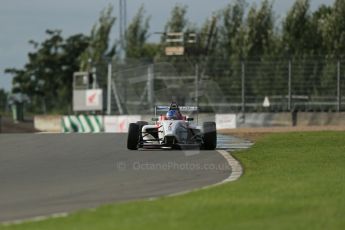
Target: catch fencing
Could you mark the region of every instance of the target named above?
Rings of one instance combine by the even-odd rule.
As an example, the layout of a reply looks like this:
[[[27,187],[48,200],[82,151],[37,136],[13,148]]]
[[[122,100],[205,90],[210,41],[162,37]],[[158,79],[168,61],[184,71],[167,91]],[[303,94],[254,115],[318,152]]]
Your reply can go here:
[[[224,113],[267,112],[314,111],[345,111],[344,97],[341,95],[345,88],[345,65],[344,60],[331,57],[310,57],[296,58],[274,57],[267,58],[257,57],[245,59],[230,59],[216,58],[198,59],[187,57],[167,57],[158,59],[152,62],[134,60],[114,61],[108,64],[108,81],[104,80],[108,92],[107,99],[107,114],[145,114],[152,113],[155,105],[167,105],[174,99],[180,104],[188,106],[200,106],[201,112]]]

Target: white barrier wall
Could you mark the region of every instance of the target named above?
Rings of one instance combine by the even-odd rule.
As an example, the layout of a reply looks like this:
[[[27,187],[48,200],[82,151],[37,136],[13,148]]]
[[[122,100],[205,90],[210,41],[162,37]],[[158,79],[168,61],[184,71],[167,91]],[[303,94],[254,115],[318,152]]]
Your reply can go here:
[[[237,125],[238,128],[247,127],[264,127],[285,126],[292,126],[292,120],[291,113],[245,113],[244,115],[242,114],[238,114]]]
[[[34,128],[37,130],[44,132],[61,132],[61,122],[62,116],[58,115],[38,115],[34,117]]]
[[[235,114],[217,114],[215,115],[215,119],[216,125],[218,130],[225,129],[233,129],[237,128],[237,115]]]
[[[141,116],[139,115],[129,115],[127,116],[104,116],[104,132],[109,133],[126,133],[128,132],[128,128],[130,123],[136,123],[136,122],[141,120]]]

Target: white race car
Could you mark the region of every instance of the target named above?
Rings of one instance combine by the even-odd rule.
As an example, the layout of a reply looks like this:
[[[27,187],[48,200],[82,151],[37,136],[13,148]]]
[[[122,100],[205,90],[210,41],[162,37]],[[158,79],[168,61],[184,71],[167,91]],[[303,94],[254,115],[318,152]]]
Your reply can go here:
[[[193,118],[181,115],[181,111],[186,111],[190,112],[197,111],[197,107],[188,107],[186,106],[180,107],[175,103],[173,103],[169,106],[159,106],[155,107],[155,116],[152,120],[155,124],[149,124],[145,121],[139,121],[135,123],[130,123],[129,126],[127,144],[127,148],[131,150],[136,150],[139,148],[157,148],[182,149],[192,147],[209,150],[215,150],[217,142],[216,122],[204,122],[202,126],[199,126],[193,123]],[[167,112],[166,115],[161,115],[157,118],[157,112]]]

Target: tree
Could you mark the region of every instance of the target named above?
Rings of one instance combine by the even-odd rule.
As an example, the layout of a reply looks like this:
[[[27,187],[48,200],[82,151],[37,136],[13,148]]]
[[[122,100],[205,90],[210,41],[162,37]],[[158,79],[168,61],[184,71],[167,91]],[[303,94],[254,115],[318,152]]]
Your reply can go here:
[[[47,30],[48,39],[40,43],[34,41],[30,41],[34,48],[34,51],[28,54],[28,62],[23,69],[6,69],[5,72],[13,75],[13,93],[22,93],[27,95],[31,99],[33,112],[40,112],[38,111],[50,112],[54,111],[59,112],[66,112],[70,111],[72,98],[72,91],[73,73],[79,70],[80,56],[85,50],[88,45],[89,38],[81,34],[74,35],[66,39],[62,38],[60,30]]]
[[[187,6],[185,5],[180,4],[176,4],[172,10],[170,14],[170,17],[166,24],[164,29],[164,33],[162,37],[161,36],[161,41],[164,45],[165,42],[167,32],[168,33],[182,33],[186,32],[188,21],[186,17],[187,11]]]
[[[244,25],[244,17],[247,4],[244,0],[236,0],[233,4],[229,4],[225,9],[221,11],[220,16],[221,25],[219,29],[219,38],[220,50],[227,51],[221,53],[225,54],[228,58],[235,55],[238,56],[243,56],[243,43],[244,39],[243,35]]]
[[[335,1],[330,13],[330,9],[326,7],[323,7],[323,27],[322,25],[323,32],[323,36],[328,49],[330,53],[336,55],[334,56],[339,56],[344,55],[345,51],[345,2],[342,0],[335,0]]]
[[[296,0],[294,4],[291,9],[288,13],[287,16],[283,22],[283,42],[286,46],[286,50],[289,55],[301,55],[310,52],[314,46],[313,41],[313,33],[311,25],[310,4],[310,0]]]
[[[185,28],[187,27],[188,21],[186,18],[187,8],[187,6],[186,5],[182,5],[179,4],[175,5],[171,12],[170,18],[166,24],[165,27],[165,32],[184,32]]]
[[[258,10],[255,5],[250,8],[246,21],[245,42],[244,46],[245,51],[244,52],[246,57],[260,56],[270,52],[274,48],[272,46],[274,39],[274,14],[272,9],[274,4],[268,0],[264,0]]]
[[[152,59],[156,55],[158,51],[158,45],[154,44],[148,44],[147,42],[149,27],[149,23],[150,17],[145,17],[145,10],[143,6],[141,6],[137,13],[132,20],[126,31],[126,58],[148,58]]]
[[[188,28],[188,21],[186,17],[187,11],[187,6],[180,4],[176,4],[170,13],[170,17],[167,22],[164,29],[164,33],[162,37],[161,36],[161,41],[162,47],[166,47],[167,45],[172,46],[184,46],[186,49],[184,42],[173,42],[174,44],[166,44],[167,33],[181,33],[185,40],[187,39],[188,33],[193,32],[191,27]],[[187,56],[187,52],[184,52],[184,55],[176,56],[173,55],[166,58],[165,61],[169,61],[174,67],[177,73],[181,74],[187,74],[188,70],[190,72],[192,68],[192,64]],[[162,56],[166,56],[163,53]]]
[[[6,110],[7,100],[7,96],[8,96],[7,92],[6,92],[2,89],[0,89],[0,111],[4,111]]]
[[[328,44],[328,43],[332,44],[332,42],[327,41],[328,31],[330,29],[329,24],[329,19],[331,18],[332,14],[332,9],[330,6],[322,5],[312,14],[311,19],[311,33],[313,34],[311,44],[313,45],[312,49],[314,54],[321,55],[326,55],[332,53],[332,48]]]
[[[98,22],[93,27],[91,31],[90,38],[89,46],[81,56],[80,71],[90,71],[91,67],[90,64],[97,65],[103,62],[105,58],[113,58],[116,53],[116,46],[115,44],[111,46],[109,41],[110,33],[115,22],[116,18],[112,16],[113,6],[109,5],[106,9],[102,10]]]
[[[104,62],[104,57],[112,58],[115,54],[115,45],[109,48],[109,38],[110,32],[115,20],[111,15],[113,9],[110,5],[107,9],[103,10],[99,19],[92,29],[90,37],[81,34],[73,35],[64,40],[60,30],[46,30],[48,38],[42,42],[30,41],[30,44],[33,45],[34,51],[28,54],[28,63],[21,69],[10,68],[5,70],[8,73],[13,75],[13,93],[19,92],[28,95],[31,100],[31,104],[33,112],[40,112],[38,111],[68,113],[71,109],[72,95],[73,73],[80,70],[89,71],[91,67],[89,61],[90,59],[94,65],[96,65]]]
[[[213,48],[215,50],[210,58],[209,57],[210,62],[208,66],[208,74],[213,75],[213,79],[217,81],[221,88],[233,99],[235,95],[239,95],[241,88],[240,74],[241,69],[240,67],[244,44],[244,18],[247,5],[246,0],[236,0],[231,4],[227,5],[224,9],[218,12],[217,21],[217,32],[215,36]]]

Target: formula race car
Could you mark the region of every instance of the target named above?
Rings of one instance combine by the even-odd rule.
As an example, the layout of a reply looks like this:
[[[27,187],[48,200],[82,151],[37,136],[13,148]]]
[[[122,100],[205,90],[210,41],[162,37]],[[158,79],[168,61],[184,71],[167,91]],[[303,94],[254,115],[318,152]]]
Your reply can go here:
[[[139,148],[146,148],[181,149],[192,147],[196,147],[201,149],[212,150],[216,148],[217,141],[216,122],[204,122],[202,126],[199,126],[193,123],[193,118],[182,115],[181,112],[197,112],[198,108],[196,107],[188,107],[186,106],[180,107],[174,102],[169,106],[155,106],[155,116],[152,120],[155,124],[149,124],[145,121],[139,121],[135,123],[130,123],[129,126],[127,144],[127,148],[131,150],[136,150]],[[160,112],[166,112],[166,115],[162,114],[159,116],[156,115]]]

